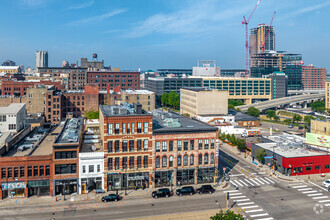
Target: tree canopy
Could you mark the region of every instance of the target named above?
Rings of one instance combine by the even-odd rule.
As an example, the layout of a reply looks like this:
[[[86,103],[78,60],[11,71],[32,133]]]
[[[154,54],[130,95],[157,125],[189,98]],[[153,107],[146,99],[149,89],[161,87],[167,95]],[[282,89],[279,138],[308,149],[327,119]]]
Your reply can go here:
[[[228,105],[238,106],[243,105],[245,104],[240,100],[228,99]]]
[[[221,211],[214,216],[211,216],[210,219],[213,220],[244,220],[243,216],[241,214],[237,214],[232,211],[222,212],[224,211],[220,210]]]
[[[274,110],[270,110],[270,109],[266,111],[266,117],[272,119],[270,118],[274,118],[276,116],[276,112]]]
[[[248,114],[252,116],[259,117],[260,113],[260,110],[254,107],[249,107],[247,111],[247,115]]]
[[[180,95],[177,93],[173,91],[169,92],[171,93],[163,93],[161,96],[161,101],[163,105],[164,106],[176,108],[179,108],[180,106]]]
[[[266,156],[266,152],[265,149],[261,148],[255,151],[255,153],[256,157],[259,161],[263,163],[264,161],[264,157]]]
[[[312,110],[320,112],[324,112],[325,110],[325,102],[323,101],[316,101],[312,103],[311,102],[310,106]]]
[[[99,119],[99,111],[95,111],[91,110],[90,111],[86,111],[85,114],[85,118],[88,119]]]

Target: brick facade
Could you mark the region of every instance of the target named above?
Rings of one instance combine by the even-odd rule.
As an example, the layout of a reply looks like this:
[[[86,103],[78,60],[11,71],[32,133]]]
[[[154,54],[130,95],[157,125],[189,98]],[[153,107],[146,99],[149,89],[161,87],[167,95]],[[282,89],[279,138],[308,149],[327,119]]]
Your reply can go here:
[[[303,89],[307,90],[310,89],[324,89],[325,87],[326,74],[327,74],[326,68],[317,68],[311,65],[307,66],[302,66],[302,79]]]

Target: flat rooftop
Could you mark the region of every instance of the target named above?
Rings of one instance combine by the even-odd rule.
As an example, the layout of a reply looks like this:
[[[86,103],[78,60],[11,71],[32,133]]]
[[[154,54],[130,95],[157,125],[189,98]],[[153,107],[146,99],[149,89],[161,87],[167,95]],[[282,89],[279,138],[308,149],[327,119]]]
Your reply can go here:
[[[213,88],[205,87],[182,87],[182,89],[188,90],[196,92],[209,91],[214,91],[212,90],[227,92],[227,90],[211,89]]]
[[[131,116],[138,115],[146,115],[144,116],[151,115],[143,110],[142,111],[142,106],[143,105],[135,103],[134,105],[124,102],[126,103],[124,103],[120,105],[100,105],[100,108],[104,116],[104,117],[119,116],[128,116],[133,115]]]
[[[85,134],[84,137],[84,139],[80,153],[100,152],[103,152],[103,144],[101,144],[100,136],[98,135],[93,135]]]
[[[52,128],[51,130],[45,138],[40,144],[34,151],[31,155],[33,156],[50,155],[52,152],[52,146],[55,140],[59,134],[62,128],[59,126]]]
[[[153,94],[154,92],[147,90],[126,90],[122,92],[126,92],[128,94]]]
[[[79,138],[82,132],[82,128],[83,120],[82,118],[70,118],[72,119],[67,119],[61,132],[56,140],[55,139],[55,144],[73,143],[77,143],[79,142]]]
[[[25,103],[11,103],[9,106],[5,107],[0,107],[0,114],[17,114],[25,105]]]
[[[163,112],[160,110],[155,110],[151,113],[153,113],[153,134],[159,134],[175,132],[179,133],[200,132],[216,132],[218,128],[215,127],[194,119],[189,118],[173,112]]]

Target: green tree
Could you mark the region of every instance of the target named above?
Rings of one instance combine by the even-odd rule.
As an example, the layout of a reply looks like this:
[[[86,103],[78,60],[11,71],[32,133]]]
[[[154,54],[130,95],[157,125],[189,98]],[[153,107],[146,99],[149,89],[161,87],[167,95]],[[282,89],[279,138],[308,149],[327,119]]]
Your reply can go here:
[[[235,110],[235,106],[231,104],[228,104],[228,109],[232,109]]]
[[[266,113],[266,117],[270,119],[274,117],[275,115],[276,117],[276,112],[273,110],[267,110]]]
[[[231,138],[230,134],[229,133],[228,135],[227,133],[226,138],[229,142]]]
[[[315,119],[315,117],[308,115],[304,116],[304,119],[303,119],[307,126],[310,126],[311,123],[312,122],[310,121]]]
[[[325,110],[325,102],[323,101],[316,101],[312,103],[311,102],[310,106],[312,110],[320,112],[324,112]]]
[[[289,125],[290,124],[292,123],[292,119],[285,119],[284,122]]]
[[[237,146],[238,150],[243,151],[243,152],[247,150],[245,149],[247,149],[245,140],[243,139],[238,138],[237,141]]]
[[[224,133],[220,133],[219,137],[222,141],[226,139],[226,134]]]
[[[279,121],[280,120],[279,116],[275,115],[274,117],[273,115],[273,119],[276,121]]]
[[[247,115],[248,114],[252,116],[259,117],[260,113],[260,110],[254,107],[249,107],[247,111]]]
[[[168,105],[174,107],[179,107],[180,105],[180,98],[179,94],[175,93],[177,92],[171,91],[168,95]]]
[[[232,133],[231,138],[230,140],[233,145],[237,145],[237,143],[236,138],[234,134],[233,135]]]
[[[241,112],[240,108],[236,108],[236,111]]]
[[[85,118],[88,119],[99,119],[99,111],[95,111],[91,110],[90,111],[86,111],[85,114]]]
[[[266,152],[265,149],[261,148],[260,148],[259,149],[255,151],[256,158],[262,163],[264,163],[265,158],[264,157],[266,156]]]
[[[245,104],[240,100],[228,99],[228,105],[238,106],[243,105]]]
[[[210,219],[213,220],[244,220],[243,216],[241,214],[237,214],[232,211],[223,212],[221,209],[215,216],[211,216]]]
[[[168,104],[168,98],[169,94],[167,93],[163,93],[161,96],[161,103],[165,106],[169,105]]]
[[[303,119],[301,115],[297,114],[294,114],[293,118],[292,119],[293,122],[297,122],[298,123],[299,121],[303,121],[301,120]]]

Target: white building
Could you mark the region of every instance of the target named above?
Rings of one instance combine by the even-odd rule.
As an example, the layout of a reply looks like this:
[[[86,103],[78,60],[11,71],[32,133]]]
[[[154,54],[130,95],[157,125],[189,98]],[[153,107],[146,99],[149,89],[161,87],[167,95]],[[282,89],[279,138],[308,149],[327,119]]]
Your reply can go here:
[[[220,76],[220,67],[217,67],[216,64],[215,60],[198,60],[197,63],[197,67],[193,67],[193,76],[210,76],[208,77]]]
[[[36,68],[43,67],[48,67],[48,51],[37,51],[36,54]]]
[[[84,194],[94,189],[104,189],[104,153],[103,146],[100,142],[99,135],[95,135],[91,134],[92,135],[84,135],[84,142],[81,150],[79,154],[79,193]]]
[[[25,103],[13,103],[6,107],[0,107],[0,131],[3,132],[13,132],[15,133],[19,131],[25,127],[26,113],[26,108]]]

